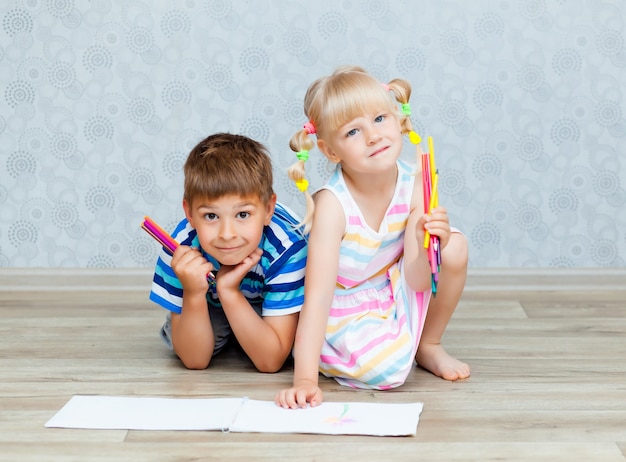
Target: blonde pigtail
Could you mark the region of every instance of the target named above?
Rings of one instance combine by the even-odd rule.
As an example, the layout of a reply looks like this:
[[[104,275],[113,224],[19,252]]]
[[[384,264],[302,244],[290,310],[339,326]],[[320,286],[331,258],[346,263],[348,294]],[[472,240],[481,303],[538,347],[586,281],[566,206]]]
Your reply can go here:
[[[408,134],[410,141],[414,144],[418,144],[421,142],[421,138],[413,129],[411,119],[411,108],[409,102],[411,94],[411,86],[408,81],[401,79],[394,79],[388,84],[389,90],[393,92],[395,98],[401,105],[401,117],[400,122],[403,135],[404,134]]]
[[[306,209],[304,218],[299,226],[304,227],[304,232],[307,233],[310,231],[315,206],[312,196],[309,191],[309,183],[306,178],[305,169],[305,163],[309,157],[309,152],[315,145],[308,135],[311,133],[311,128],[312,124],[308,122],[303,130],[301,130],[294,135],[290,141],[289,146],[296,154],[298,160],[288,168],[288,176],[296,185],[299,190],[304,193],[306,202]]]

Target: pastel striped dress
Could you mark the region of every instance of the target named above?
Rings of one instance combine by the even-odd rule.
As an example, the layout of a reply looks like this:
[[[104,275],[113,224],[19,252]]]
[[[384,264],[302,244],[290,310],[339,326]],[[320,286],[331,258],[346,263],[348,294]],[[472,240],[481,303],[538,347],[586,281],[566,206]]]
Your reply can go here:
[[[341,384],[357,388],[388,389],[403,385],[413,365],[430,298],[430,291],[417,293],[409,288],[403,276],[403,249],[404,231],[408,220],[413,186],[415,177],[413,169],[402,161],[398,161],[399,174],[394,196],[378,231],[371,229],[367,224],[346,186],[341,168],[337,168],[327,185],[322,188],[333,192],[343,205],[346,218],[346,231],[341,244],[337,284],[328,320],[325,339],[320,358],[320,370],[325,376],[334,378]]]

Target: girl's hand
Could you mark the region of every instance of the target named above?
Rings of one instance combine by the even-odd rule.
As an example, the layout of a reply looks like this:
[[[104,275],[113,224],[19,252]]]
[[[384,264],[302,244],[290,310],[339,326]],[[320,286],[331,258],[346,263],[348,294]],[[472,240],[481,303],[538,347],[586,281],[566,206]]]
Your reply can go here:
[[[422,242],[425,234],[424,230],[429,232],[432,235],[439,237],[441,249],[445,248],[449,240],[451,232],[450,231],[449,219],[447,214],[447,210],[443,207],[437,207],[432,210],[430,214],[425,214],[418,220],[417,227],[418,240],[421,234]]]
[[[279,406],[286,409],[290,408],[292,409],[303,408],[307,407],[307,402],[312,408],[322,403],[323,397],[322,391],[317,384],[311,383],[306,383],[299,386],[295,386],[291,388],[282,390],[277,393],[275,397],[275,403]]]
[[[208,284],[206,275],[213,270],[213,265],[205,259],[199,250],[188,246],[180,245],[175,251],[172,257],[171,266],[177,276],[181,282],[185,291],[196,292],[202,292],[206,293],[208,289]]]

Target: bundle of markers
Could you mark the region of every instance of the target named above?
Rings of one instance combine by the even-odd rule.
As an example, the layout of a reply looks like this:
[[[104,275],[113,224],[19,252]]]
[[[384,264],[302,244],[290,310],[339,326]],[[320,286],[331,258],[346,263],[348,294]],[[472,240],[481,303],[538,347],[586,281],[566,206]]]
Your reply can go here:
[[[420,154],[421,159],[424,206],[426,213],[430,214],[434,208],[438,206],[438,191],[437,187],[438,179],[438,171],[435,164],[434,151],[434,146],[432,137],[428,137],[428,146],[429,152]],[[441,252],[439,238],[436,236],[432,236],[426,230],[424,242],[424,247],[427,251],[432,273],[432,292],[434,296],[437,292],[438,276],[441,264]]]
[[[179,245],[177,241],[175,240],[149,217],[145,216],[141,227],[157,241],[162,245],[165,251],[172,255]],[[213,273],[209,272],[206,276],[210,283],[215,283],[215,277]]]
[[[179,244],[165,231],[150,218],[146,216],[141,226],[143,229],[162,245],[165,250],[171,255],[174,253]]]

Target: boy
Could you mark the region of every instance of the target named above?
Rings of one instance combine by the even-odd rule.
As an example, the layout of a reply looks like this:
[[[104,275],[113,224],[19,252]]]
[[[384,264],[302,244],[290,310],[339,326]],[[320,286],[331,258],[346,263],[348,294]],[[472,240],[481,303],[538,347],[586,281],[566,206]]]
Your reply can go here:
[[[223,348],[232,334],[260,372],[277,372],[292,350],[298,318],[304,295],[304,274],[307,252],[306,238],[297,226],[300,220],[277,201],[274,193],[271,161],[265,146],[244,136],[220,133],[208,137],[192,149],[184,166],[184,186],[183,207],[186,218],[179,223],[172,236],[181,244],[171,257],[164,251],[157,261],[150,299],[170,311],[161,330],[161,337],[189,369],[203,369],[209,366],[211,358]]]

